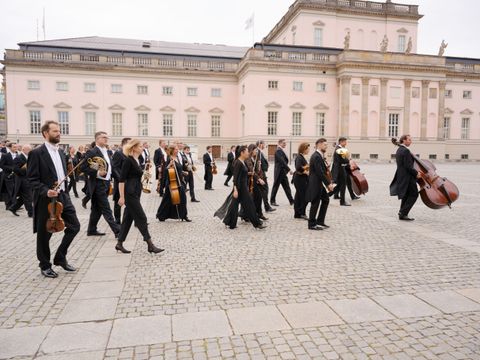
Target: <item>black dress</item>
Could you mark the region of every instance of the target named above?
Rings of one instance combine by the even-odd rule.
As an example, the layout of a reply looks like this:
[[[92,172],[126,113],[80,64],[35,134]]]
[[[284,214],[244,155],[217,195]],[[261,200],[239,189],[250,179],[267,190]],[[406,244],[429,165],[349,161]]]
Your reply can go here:
[[[119,181],[119,183],[124,183],[124,193],[125,205],[126,207],[123,216],[118,241],[121,242],[125,241],[133,221],[143,236],[144,241],[150,240],[151,238],[148,228],[146,215],[141,205],[140,200],[142,192],[142,188],[141,179],[143,172],[139,164],[135,158],[128,156],[123,161]]]
[[[293,177],[293,183],[295,187],[296,191],[294,199],[294,217],[297,218],[306,215],[306,207],[307,203],[306,198],[306,193],[308,186],[308,176],[305,172],[304,168],[308,163],[304,156],[300,153],[295,160],[295,166],[296,170]]]
[[[161,203],[157,211],[156,217],[161,221],[165,221],[167,219],[187,219],[187,202],[184,184],[182,180],[183,177],[182,172],[183,170],[182,165],[175,161],[175,165],[178,176],[177,180],[179,187],[178,189],[180,194],[180,205],[172,205],[171,197],[169,185],[170,185],[168,173],[168,167],[165,168],[163,176],[164,186],[165,190],[163,198]]]
[[[238,209],[241,204],[243,212],[243,217],[249,220],[254,227],[257,227],[262,224],[257,215],[253,200],[249,192],[248,183],[248,171],[246,166],[242,161],[238,159],[234,161],[233,170],[233,180],[234,186],[237,188],[238,196],[235,200],[233,196],[233,190],[220,209],[213,215],[223,219],[224,224],[228,226],[232,229],[236,228],[238,217]]]

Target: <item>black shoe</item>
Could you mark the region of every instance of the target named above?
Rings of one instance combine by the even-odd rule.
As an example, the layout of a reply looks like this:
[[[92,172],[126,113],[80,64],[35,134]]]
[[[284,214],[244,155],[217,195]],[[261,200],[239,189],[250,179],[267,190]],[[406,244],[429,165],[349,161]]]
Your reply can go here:
[[[290,202],[291,207],[292,206],[294,205],[294,201],[292,199]]]
[[[309,226],[308,229],[310,230],[314,230],[319,231],[324,229],[320,226],[316,225],[314,226]]]
[[[275,202],[272,202],[271,200],[270,204],[273,206],[278,206],[276,207],[280,206]]]
[[[268,220],[268,218],[267,218],[263,215],[262,215],[258,217],[262,220]]]
[[[89,200],[88,198],[84,197],[81,202],[82,207],[85,209],[86,209],[86,206]]]
[[[187,217],[184,218],[180,220],[182,220],[183,223],[183,221],[188,222],[192,222],[192,220]]]
[[[318,225],[324,228],[329,228],[331,227],[323,223],[319,223]]]
[[[117,251],[117,252],[119,251],[125,254],[128,254],[132,252],[124,248],[122,243],[120,243],[120,242],[116,244],[115,248]]]
[[[272,212],[276,211],[276,209],[269,207],[271,208],[269,208],[264,211],[268,212]]]
[[[230,186],[226,183],[224,183],[224,186],[228,187]]]
[[[352,200],[357,200],[361,198],[358,196],[354,196],[353,195]]]
[[[255,228],[258,229],[263,229],[267,227],[266,225],[262,223],[262,224],[257,225]]]
[[[18,214],[17,214],[16,210],[15,210],[11,208],[7,209],[14,215],[18,217],[20,215]]]
[[[79,198],[79,195],[77,194],[73,195],[76,197],[74,198]]]
[[[43,270],[41,270],[41,274],[45,277],[50,278],[54,278],[58,277],[58,274],[50,268]]]
[[[96,232],[92,232],[88,233],[87,231],[87,236],[103,236],[107,234],[101,232],[95,231]]]
[[[335,196],[333,198],[338,200],[339,199],[341,198],[337,195],[333,195]]]
[[[191,202],[195,202],[199,203],[200,201],[196,199],[192,199]]]
[[[399,220],[408,221],[413,221],[416,219],[412,218],[407,217],[409,216],[404,215],[399,215]]]
[[[71,272],[75,272],[77,269],[71,265],[66,262],[60,262],[54,261],[54,265],[62,267],[65,271]]]
[[[299,217],[305,220],[309,220],[309,219],[306,215],[302,215]]]
[[[155,254],[160,253],[165,251],[164,249],[158,248],[152,243],[151,239],[150,239],[146,241],[147,243],[147,250],[149,253],[153,253]]]
[[[345,203],[340,203],[340,206],[351,206],[351,204]]]

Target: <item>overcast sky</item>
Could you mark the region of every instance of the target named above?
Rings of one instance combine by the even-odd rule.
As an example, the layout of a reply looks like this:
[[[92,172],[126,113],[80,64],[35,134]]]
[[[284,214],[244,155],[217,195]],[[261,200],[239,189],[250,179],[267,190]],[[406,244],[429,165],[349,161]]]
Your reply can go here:
[[[37,37],[37,18],[39,25],[39,39],[43,41],[42,20],[43,7],[46,11],[46,39],[52,39],[90,36],[120,37],[133,39],[207,43],[246,46],[252,46],[252,32],[244,30],[246,20],[255,12],[255,41],[260,41],[282,17],[294,0],[107,0],[87,0],[77,1],[55,0],[0,0],[0,49],[17,48],[17,43],[24,41],[35,41]],[[480,22],[478,18],[480,11],[480,0],[398,0],[393,2],[420,5],[420,13],[426,15],[420,20],[418,53],[436,54],[443,38],[449,43],[445,55],[454,56],[480,58],[480,42],[477,37],[480,32]]]

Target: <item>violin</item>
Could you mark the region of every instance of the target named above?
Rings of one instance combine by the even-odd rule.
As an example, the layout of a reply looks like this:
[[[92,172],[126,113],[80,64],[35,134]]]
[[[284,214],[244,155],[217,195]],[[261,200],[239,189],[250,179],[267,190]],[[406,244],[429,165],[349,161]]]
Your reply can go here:
[[[56,197],[53,197],[48,205],[49,218],[47,219],[46,228],[47,232],[51,233],[62,232],[65,228],[65,224],[61,216],[63,209],[63,204],[59,201],[58,201]]]
[[[330,184],[334,185],[335,188],[336,184],[333,183],[333,177],[330,170],[330,166],[326,158],[323,158],[324,160],[325,165],[326,169],[326,174],[325,174],[327,179]],[[329,191],[329,189],[324,185],[326,192],[327,190],[327,194],[330,198],[334,193],[334,191]]]
[[[169,182],[169,187],[172,205],[178,205],[181,203],[179,187],[179,183],[177,175],[176,165],[174,163],[173,166],[167,169]]]
[[[215,162],[214,160],[212,163],[212,173],[213,175],[217,175],[218,172],[216,163]]]
[[[427,160],[423,160],[409,150],[414,160],[414,167],[420,176],[416,180],[420,188],[421,199],[426,206],[432,209],[439,209],[447,206],[451,209],[451,204],[457,200],[459,196],[459,190],[457,186],[446,178],[438,176],[434,164]],[[391,139],[393,145],[400,146],[400,144],[395,137]]]
[[[364,174],[360,172],[360,169],[354,160],[350,160],[350,177],[352,181],[352,187],[353,191],[357,196],[361,195],[365,195],[368,192],[369,188],[367,180]]]

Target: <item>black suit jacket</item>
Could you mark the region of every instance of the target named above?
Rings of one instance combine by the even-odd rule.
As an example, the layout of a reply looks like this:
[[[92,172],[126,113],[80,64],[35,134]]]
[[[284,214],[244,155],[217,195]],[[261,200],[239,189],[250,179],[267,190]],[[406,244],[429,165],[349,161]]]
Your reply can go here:
[[[345,168],[346,167],[341,165],[343,164],[347,164],[349,163],[349,159],[345,159],[340,155],[336,151],[341,148],[341,147],[337,145],[334,152],[333,156],[332,171],[332,176],[334,183],[338,183],[339,182],[338,178],[344,175],[346,176]]]
[[[224,173],[224,175],[230,176],[233,175],[233,162],[235,159],[235,158],[234,154],[230,151],[229,150],[227,157],[228,164],[227,165],[226,169]]]
[[[82,172],[87,176],[87,182],[90,195],[94,194],[96,185],[97,175],[98,171],[90,167],[88,163],[88,159],[95,157],[100,157],[104,159],[107,165],[107,172],[108,170],[108,162],[104,157],[102,151],[96,146],[91,149],[85,154],[85,160],[80,167]],[[113,170],[112,173],[113,175]]]
[[[2,154],[0,161],[0,168],[2,168],[5,176],[8,178],[11,178],[12,173],[14,169],[14,163],[12,155],[10,152]]]
[[[112,176],[114,180],[119,181],[121,174],[123,162],[126,158],[126,157],[121,149],[120,149],[114,153],[112,159],[111,166],[112,164]]]
[[[399,146],[396,153],[396,157],[397,169],[393,180],[390,185],[390,195],[393,196],[397,195],[400,200],[406,195],[410,182],[416,185],[416,177],[418,172],[414,168],[414,160],[413,156],[407,147],[403,146]]]
[[[210,157],[210,155],[208,152],[203,155],[203,162],[205,166],[206,167],[210,167],[210,169],[212,165],[212,161]]]
[[[259,153],[261,164],[261,168],[266,178],[266,174],[268,171],[269,167],[269,163],[267,158],[263,153],[262,151],[259,151]]]
[[[36,218],[39,212],[46,212],[48,211],[47,207],[38,207],[39,202],[45,203],[48,201],[47,196],[47,192],[55,187],[55,183],[64,179],[58,179],[54,164],[47,149],[45,143],[30,152],[27,163],[27,176],[33,191],[34,219],[33,223],[34,229],[34,234],[37,230],[36,225]],[[67,173],[65,158],[61,153],[61,150],[59,150],[65,176]],[[68,178],[64,181],[65,189],[68,188]]]
[[[287,175],[290,170],[290,168],[288,165],[288,158],[284,151],[280,148],[277,148],[275,155],[274,175],[274,179],[275,181],[281,177]]]
[[[306,197],[307,201],[311,202],[315,200],[319,195],[322,197],[328,197],[325,186],[331,185],[326,175],[327,173],[327,169],[326,164],[321,154],[316,150],[312,155],[310,159],[309,179]]]
[[[157,148],[154,153],[154,157],[153,161],[155,165],[155,174],[157,179],[159,179],[159,177],[163,172],[164,167],[165,169],[165,158],[164,158],[162,150],[159,148]]]
[[[17,176],[24,177],[26,176],[26,169],[21,167],[23,167],[27,162],[27,159],[23,153],[18,154],[16,157],[13,161],[14,165],[13,167],[13,171]]]

